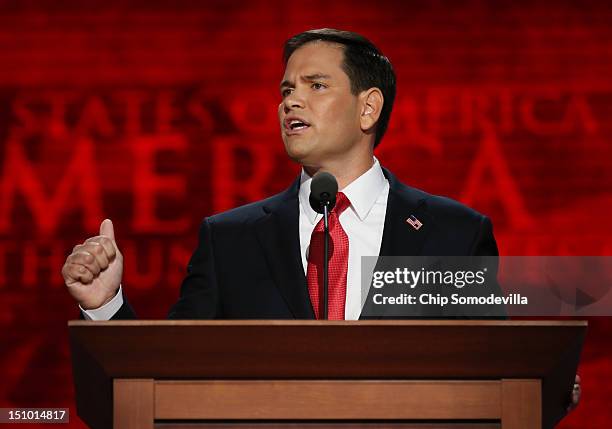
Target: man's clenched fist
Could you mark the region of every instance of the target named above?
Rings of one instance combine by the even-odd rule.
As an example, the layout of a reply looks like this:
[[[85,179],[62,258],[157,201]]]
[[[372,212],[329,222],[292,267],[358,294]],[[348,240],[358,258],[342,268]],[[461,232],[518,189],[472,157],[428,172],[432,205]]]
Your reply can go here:
[[[105,219],[100,226],[100,235],[89,238],[82,244],[75,246],[72,252],[67,258],[62,270],[62,274],[69,292],[81,306],[84,309],[94,309],[100,307],[110,301],[116,294],[121,283],[123,268],[123,257],[116,244],[113,226],[111,219]]]

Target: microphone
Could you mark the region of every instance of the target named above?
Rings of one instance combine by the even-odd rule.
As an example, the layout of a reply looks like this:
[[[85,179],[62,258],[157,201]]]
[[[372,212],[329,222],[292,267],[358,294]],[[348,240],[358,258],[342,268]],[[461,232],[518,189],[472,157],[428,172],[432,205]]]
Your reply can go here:
[[[324,207],[327,207],[329,211],[335,206],[336,200],[336,195],[338,191],[338,186],[336,178],[332,174],[325,172],[320,172],[315,174],[312,180],[309,201],[312,208],[318,213],[324,214]]]
[[[328,307],[329,253],[329,227],[328,220],[329,212],[335,206],[338,189],[338,184],[336,179],[332,174],[325,172],[320,172],[315,174],[311,183],[311,192],[309,198],[310,206],[317,212],[323,214],[324,224],[323,281],[323,285],[322,304],[321,319],[328,320]]]

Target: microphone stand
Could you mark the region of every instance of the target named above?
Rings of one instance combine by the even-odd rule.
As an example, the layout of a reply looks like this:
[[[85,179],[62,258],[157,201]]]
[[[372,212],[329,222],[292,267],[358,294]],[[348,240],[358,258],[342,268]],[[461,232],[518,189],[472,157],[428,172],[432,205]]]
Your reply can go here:
[[[335,205],[338,188],[337,181],[334,176],[326,172],[318,172],[313,178],[311,185],[311,191],[309,201],[312,208],[315,212],[323,214],[324,238],[323,261],[323,290],[319,297],[319,319],[328,320],[329,316],[328,306],[329,298],[329,265],[330,243],[329,220],[329,214]]]
[[[324,253],[323,276],[323,305],[322,320],[328,320],[328,284],[329,276],[328,272],[329,258],[329,227],[328,220],[329,212],[328,208],[329,204],[329,201],[326,201],[323,205],[324,231]]]

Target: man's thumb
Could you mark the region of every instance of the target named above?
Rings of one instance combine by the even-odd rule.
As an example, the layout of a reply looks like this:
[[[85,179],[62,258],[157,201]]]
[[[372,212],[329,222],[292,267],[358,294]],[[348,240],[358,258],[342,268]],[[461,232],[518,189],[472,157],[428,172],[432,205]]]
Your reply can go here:
[[[113,224],[111,220],[110,219],[106,219],[101,223],[100,228],[100,235],[103,235],[108,237],[114,241],[115,239]]]

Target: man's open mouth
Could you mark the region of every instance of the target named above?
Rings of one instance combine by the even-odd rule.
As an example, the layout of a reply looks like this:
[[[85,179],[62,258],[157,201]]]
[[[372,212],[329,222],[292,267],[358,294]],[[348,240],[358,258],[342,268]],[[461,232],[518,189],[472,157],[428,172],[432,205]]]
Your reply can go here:
[[[285,129],[288,131],[294,131],[296,132],[307,129],[310,125],[309,123],[304,120],[300,118],[287,118],[285,121]]]
[[[302,129],[308,127],[309,125],[301,121],[296,120],[292,120],[289,125],[292,130]]]

